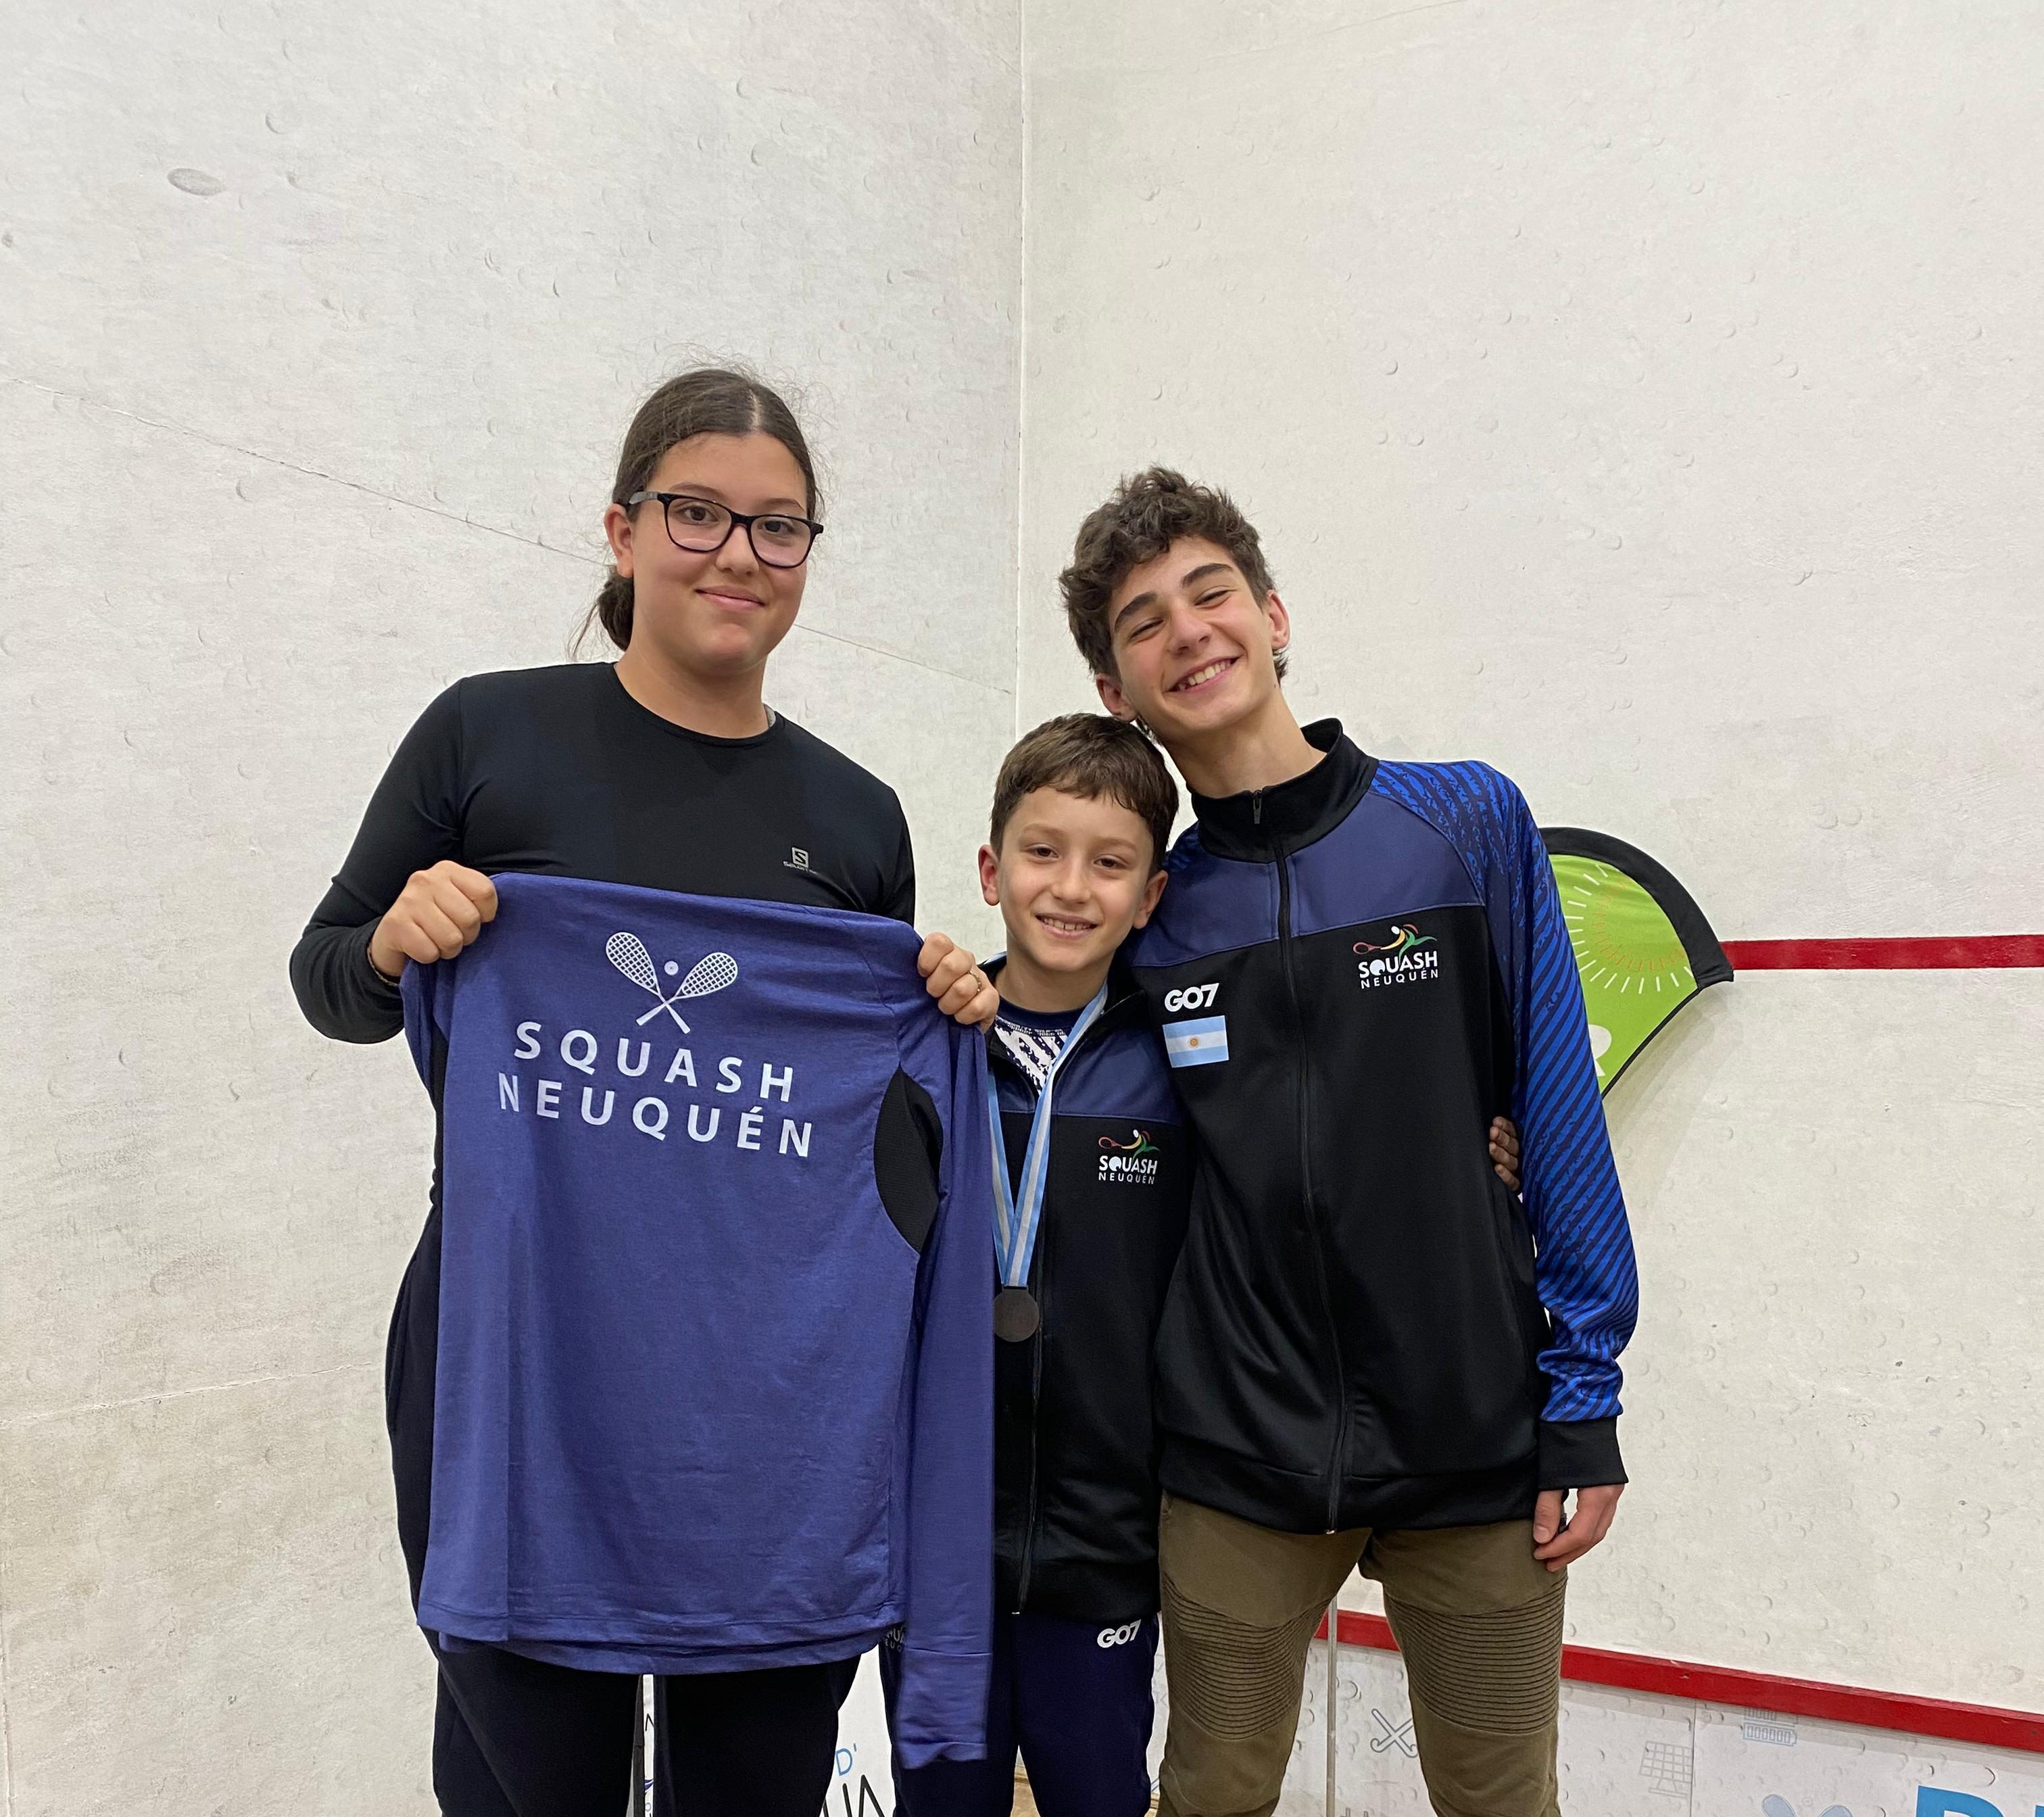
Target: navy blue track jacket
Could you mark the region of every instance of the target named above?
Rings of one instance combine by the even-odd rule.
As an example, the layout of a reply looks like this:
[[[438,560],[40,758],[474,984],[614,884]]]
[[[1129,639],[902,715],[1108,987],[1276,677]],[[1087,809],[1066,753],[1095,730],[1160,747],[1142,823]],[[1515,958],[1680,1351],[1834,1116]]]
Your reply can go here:
[[[1046,1196],[1029,1283],[1042,1310],[1039,1331],[1025,1343],[996,1345],[996,1588],[1000,1608],[1114,1627],[1158,1609],[1158,1482],[1153,1360],[1158,1321],[1184,1238],[1193,1158],[1185,1117],[1139,989],[1117,962],[1103,1012],[1063,1062],[1055,1093]],[[1035,1089],[995,1039],[987,1045],[1000,1099],[1011,1181],[1018,1174],[1038,1097]]]
[[[1305,734],[1327,756],[1285,785],[1194,805],[1199,820],[1174,846],[1161,907],[1129,954],[1162,1032],[1200,1147],[1189,1233],[1162,1327],[1158,1355],[1162,1485],[1174,1494],[1284,1531],[1451,1526],[1527,1517],[1537,1489],[1619,1483],[1618,1354],[1633,1328],[1638,1291],[1629,1231],[1599,1098],[1578,980],[1543,843],[1519,790],[1482,764],[1379,763],[1324,720]],[[1523,1203],[1492,1172],[1484,1135],[1496,1113],[1510,1114],[1523,1131]]]
[[[746,1669],[851,1658],[900,1624],[906,1632],[895,1743],[909,1764],[981,1754],[990,1648],[991,1342],[987,1293],[990,1164],[982,1039],[939,1013],[916,970],[920,939],[903,924],[866,915],[536,876],[501,875],[495,922],[458,958],[405,973],[407,1036],[441,1112],[440,1279],[430,1522],[417,1619],[451,1645],[485,1643],[588,1670],[665,1673]]]

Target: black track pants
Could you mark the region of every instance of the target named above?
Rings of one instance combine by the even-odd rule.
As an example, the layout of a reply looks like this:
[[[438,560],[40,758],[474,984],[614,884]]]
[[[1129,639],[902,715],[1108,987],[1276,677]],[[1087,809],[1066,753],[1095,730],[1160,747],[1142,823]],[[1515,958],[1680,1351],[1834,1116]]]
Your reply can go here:
[[[492,1647],[441,1653],[434,1750],[434,1788],[446,1817],[620,1817],[631,1804],[634,1729],[639,1718],[636,1679],[536,1662]],[[816,1817],[832,1777],[839,1709],[856,1673],[856,1659],[816,1665],[666,1678],[656,1681],[654,1811],[661,1817]]]

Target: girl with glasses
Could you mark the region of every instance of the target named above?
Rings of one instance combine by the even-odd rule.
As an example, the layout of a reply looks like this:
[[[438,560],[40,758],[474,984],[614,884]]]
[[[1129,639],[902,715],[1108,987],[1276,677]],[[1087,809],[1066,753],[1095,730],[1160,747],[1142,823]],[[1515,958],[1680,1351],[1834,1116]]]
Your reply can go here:
[[[681,375],[649,397],[628,430],[605,524],[613,564],[589,619],[620,651],[617,660],[470,676],[440,695],[405,737],[373,795],[353,846],[291,957],[293,985],[312,1025],[337,1040],[381,1042],[403,1028],[399,983],[405,966],[433,965],[490,936],[498,872],[540,873],[697,895],[751,898],[912,920],[915,883],[908,828],[893,789],[764,703],[765,668],[797,618],[819,521],[815,471],[802,432],[783,399],[747,375],[711,368]],[[451,1644],[430,1635],[440,1664],[433,1776],[442,1809],[456,1817],[582,1817],[624,1803],[638,1721],[637,1677],[627,1660],[595,1671],[544,1657],[551,1648]],[[837,1715],[856,1661],[660,1678],[658,1809],[815,1817],[832,1774]],[[386,1396],[402,1549],[417,1604],[428,1542],[440,1273],[440,1210],[436,1177],[428,1220],[398,1295],[386,1357]],[[998,1000],[969,955],[939,935],[926,943],[920,966],[940,1008],[967,1023],[990,1020]],[[686,1393],[687,1385],[651,1381],[647,1392]],[[732,1292],[770,1291],[770,1283],[732,1281]]]

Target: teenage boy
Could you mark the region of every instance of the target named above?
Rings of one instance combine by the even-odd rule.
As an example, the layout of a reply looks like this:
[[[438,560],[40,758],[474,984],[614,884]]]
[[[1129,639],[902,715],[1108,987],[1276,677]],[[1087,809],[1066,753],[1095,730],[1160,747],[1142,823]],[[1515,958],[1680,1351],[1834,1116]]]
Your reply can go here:
[[[1192,1158],[1170,1064],[1119,949],[1156,911],[1178,791],[1155,745],[1133,727],[1111,717],[1076,714],[1039,725],[1009,753],[997,780],[988,843],[978,854],[982,893],[1005,920],[1008,955],[987,966],[1001,998],[988,1047],[1006,1174],[996,1182],[996,1627],[986,1761],[895,1771],[899,1817],[1005,1817],[1019,1750],[1042,1817],[1135,1817],[1150,1807],[1147,1763],[1159,1598],[1153,1358],[1159,1319],[1185,1229]],[[1492,1162],[1516,1185],[1516,1131],[1501,1122],[1489,1132]],[[891,1708],[899,1656],[883,1649],[881,1671]]]
[[[1301,730],[1279,688],[1291,627],[1251,526],[1225,495],[1156,467],[1128,479],[1083,524],[1061,586],[1071,629],[1110,712],[1148,727],[1190,786],[1198,822],[1170,855],[1169,889],[1128,958],[1162,1031],[1198,1150],[1189,1231],[1158,1343],[1162,1615],[1170,1704],[1161,1803],[1166,1817],[1261,1817],[1274,1810],[1295,1732],[1307,1646],[1326,1604],[1354,1567],[1378,1581],[1406,1664],[1420,1759],[1435,1810],[1447,1817],[1553,1817],[1564,1568],[1604,1536],[1625,1479],[1616,1435],[1619,1352],[1633,1327],[1637,1289],[1628,1228],[1601,1112],[1576,971],[1539,833],[1517,789],[1487,766],[1377,762],[1327,720]],[[1523,1204],[1480,1165],[1480,1131],[1508,1108],[1523,1137]]]

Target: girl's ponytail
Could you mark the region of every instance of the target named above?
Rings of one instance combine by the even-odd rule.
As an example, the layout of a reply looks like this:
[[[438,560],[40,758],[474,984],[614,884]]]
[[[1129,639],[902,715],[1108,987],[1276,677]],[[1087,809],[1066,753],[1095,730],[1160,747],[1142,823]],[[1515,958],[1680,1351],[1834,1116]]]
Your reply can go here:
[[[628,648],[632,634],[634,591],[632,579],[620,574],[613,567],[600,590],[578,642],[586,639],[590,631],[598,626],[620,651]]]

